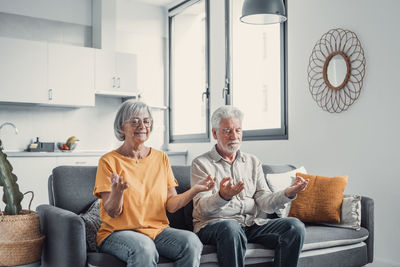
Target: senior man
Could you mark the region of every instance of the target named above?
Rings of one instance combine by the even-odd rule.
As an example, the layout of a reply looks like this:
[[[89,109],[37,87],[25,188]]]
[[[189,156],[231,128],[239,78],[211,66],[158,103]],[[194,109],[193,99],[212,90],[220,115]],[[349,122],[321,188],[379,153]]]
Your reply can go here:
[[[217,143],[210,151],[193,160],[191,170],[191,184],[193,185],[208,177],[212,177],[215,182],[214,190],[200,193],[193,199],[194,205],[193,218],[194,230],[198,235],[203,244],[211,244],[216,246],[218,260],[221,267],[229,267],[244,266],[246,246],[247,242],[258,243],[275,250],[274,265],[288,267],[297,266],[299,255],[303,245],[305,230],[304,224],[296,218],[287,218],[267,219],[266,213],[272,213],[294,199],[297,193],[305,189],[309,181],[297,176],[295,182],[289,187],[282,191],[272,193],[266,183],[261,163],[255,156],[239,150],[242,139],[242,125],[243,113],[238,109],[232,106],[222,106],[214,112],[211,119],[213,136]]]

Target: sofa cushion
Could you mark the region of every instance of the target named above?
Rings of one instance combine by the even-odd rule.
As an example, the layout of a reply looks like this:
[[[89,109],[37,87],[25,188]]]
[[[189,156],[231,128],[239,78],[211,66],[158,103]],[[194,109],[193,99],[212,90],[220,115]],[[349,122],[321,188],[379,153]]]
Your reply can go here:
[[[67,166],[59,166],[54,169],[49,180],[48,188],[49,192],[52,196],[50,199],[54,202],[50,204],[60,208],[68,210],[78,214],[84,210],[97,199],[93,194],[93,190],[96,178],[97,166],[79,166],[75,167]]]
[[[312,266],[363,266],[367,264],[366,243],[358,243],[358,244],[315,250],[302,252],[299,259],[299,266],[303,266],[307,267]],[[261,257],[250,257],[246,254],[245,262],[246,266],[263,267],[274,267],[272,254],[265,256],[263,251]],[[218,267],[216,252],[201,256],[201,266],[210,267]],[[173,267],[175,266],[173,262],[162,261],[164,257],[160,257],[160,260],[157,266],[160,267]],[[270,250],[271,254],[274,251]],[[214,246],[213,250],[215,250]]]
[[[367,239],[369,233],[367,229],[361,228],[359,232],[351,229],[346,229],[308,224],[306,226],[306,235],[304,245],[302,251],[310,251],[357,244]],[[259,244],[249,243],[246,250],[246,263],[250,263],[252,259],[261,259],[265,262],[268,258],[272,259],[274,255],[274,250],[266,248]],[[92,266],[125,266],[115,257],[101,253],[88,253],[88,261],[89,267]],[[216,246],[212,245],[204,245],[202,253],[201,262],[202,264],[207,263],[213,263],[217,262]],[[160,257],[158,266],[174,266],[166,264],[171,260],[164,257]]]
[[[87,255],[87,263],[88,267],[111,267],[109,266],[118,267],[126,267],[126,263],[113,256],[109,254],[103,253],[89,252]]]
[[[306,224],[306,228],[305,243],[304,241],[303,251],[325,248],[354,244],[361,242],[367,239],[369,235],[369,233],[367,229],[363,227],[358,231],[351,229],[333,227],[310,224]]]
[[[369,234],[367,229],[361,228],[359,232],[351,229],[343,229],[332,227],[311,225],[311,224],[306,226],[306,235],[302,251],[308,251],[348,245],[357,244],[367,239]],[[268,257],[273,258],[274,254],[274,249],[267,249],[260,244],[248,243],[246,251],[246,258],[261,258]],[[217,260],[216,247],[212,245],[205,245],[203,249],[201,261],[202,263],[211,262],[216,262]]]
[[[190,189],[190,166],[171,166],[173,173],[178,182],[178,186],[176,189],[178,193],[182,193]]]
[[[347,176],[337,177],[328,177],[299,173],[297,175],[309,180],[308,184],[305,190],[297,194],[297,198],[292,201],[289,216],[297,218],[304,222],[318,222],[339,223],[340,221],[341,206],[343,198],[343,193],[347,184],[348,178]]]

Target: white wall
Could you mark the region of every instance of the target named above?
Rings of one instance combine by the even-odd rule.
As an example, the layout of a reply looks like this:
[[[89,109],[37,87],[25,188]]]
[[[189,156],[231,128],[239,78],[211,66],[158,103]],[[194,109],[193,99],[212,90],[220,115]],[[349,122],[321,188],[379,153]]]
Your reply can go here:
[[[164,8],[139,2],[128,0],[117,0],[116,31],[117,38],[116,43],[116,50],[122,52],[134,53],[138,55],[138,90],[143,93],[144,100],[149,104],[159,106],[165,105],[164,100],[164,88],[165,84],[164,77],[165,68],[164,66],[166,38],[166,31],[165,27],[166,21],[166,14]]]
[[[400,45],[399,28],[400,22],[397,18],[397,13],[400,8],[400,2],[395,0],[383,0],[378,2],[371,0],[288,0],[289,54],[288,62],[289,70],[288,76],[289,82],[289,140],[275,141],[251,141],[243,143],[242,149],[258,156],[262,162],[274,164],[288,163],[305,166],[309,172],[322,175],[350,175],[346,191],[372,197],[375,202],[375,263],[371,266],[400,266],[399,242],[400,238],[400,215],[396,199],[399,198],[400,176],[397,170],[400,146],[398,135],[400,128],[398,117],[400,110],[398,103],[400,96],[397,76],[400,70],[398,49]],[[315,44],[326,31],[339,27],[351,30],[358,35],[364,49],[367,65],[364,87],[358,100],[345,112],[338,114],[331,114],[320,109],[312,98],[308,90],[307,73],[308,59]],[[211,148],[211,144],[172,144],[171,148],[187,148],[189,152],[189,162],[197,155]],[[219,81],[211,86],[218,91],[212,100],[212,112],[221,102],[220,97],[222,85]],[[212,59],[212,76],[220,76],[222,71],[216,70],[221,63]],[[220,45],[213,43],[214,55],[223,51]],[[219,37],[212,34],[212,40]]]
[[[398,33],[399,21],[395,16],[400,8],[400,2],[393,0],[374,1],[370,0],[341,0],[331,1],[309,0],[305,1],[291,0],[289,5],[289,121],[290,138],[288,142],[283,142],[279,145],[269,146],[269,150],[273,150],[273,157],[264,152],[259,156],[264,160],[283,160],[287,158],[292,162],[301,163],[316,173],[335,175],[349,174],[349,183],[346,191],[359,193],[374,198],[375,202],[376,233],[375,237],[377,266],[400,266],[399,244],[400,232],[398,225],[400,218],[395,200],[399,195],[398,189],[400,174],[396,171],[399,158],[398,153],[400,148],[398,115],[400,111],[397,101],[400,96],[396,75],[400,72],[398,48],[400,44]],[[308,59],[315,42],[328,30],[337,27],[352,30],[357,34],[363,46],[367,62],[367,70],[363,89],[360,97],[348,111],[338,114],[330,114],[321,110],[312,99],[307,89],[306,70]],[[255,143],[247,147],[256,152]]]

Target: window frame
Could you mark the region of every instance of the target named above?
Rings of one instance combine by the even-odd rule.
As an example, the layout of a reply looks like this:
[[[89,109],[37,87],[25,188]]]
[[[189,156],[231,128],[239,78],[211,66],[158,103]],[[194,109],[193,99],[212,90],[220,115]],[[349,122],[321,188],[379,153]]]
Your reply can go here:
[[[243,141],[252,140],[288,140],[288,59],[288,24],[287,21],[280,24],[281,48],[281,56],[280,54],[281,62],[281,128],[274,128],[254,130],[243,130]],[[232,105],[233,92],[231,87],[232,67],[231,61],[232,57],[232,53],[231,48],[232,44],[231,37],[232,33],[231,16],[232,12],[231,7],[231,0],[225,0],[225,36],[226,70],[225,85],[224,92],[226,105]],[[283,0],[286,10],[286,14],[288,17],[287,8],[287,0]]]
[[[169,143],[185,143],[206,142],[210,142],[210,93],[209,89],[210,73],[210,57],[209,59],[210,51],[210,5],[208,0],[186,0],[168,10],[168,56],[167,54],[168,62],[168,108],[168,123]],[[206,70],[205,85],[205,90],[202,95],[200,101],[206,101],[205,106],[206,117],[205,121],[206,125],[204,133],[190,134],[184,134],[178,135],[173,133],[173,123],[174,119],[173,117],[174,113],[172,107],[172,98],[173,90],[172,83],[173,79],[172,74],[172,37],[172,18],[180,13],[192,5],[200,1],[204,1],[205,6],[206,18],[205,25],[206,23],[205,32],[205,66]]]

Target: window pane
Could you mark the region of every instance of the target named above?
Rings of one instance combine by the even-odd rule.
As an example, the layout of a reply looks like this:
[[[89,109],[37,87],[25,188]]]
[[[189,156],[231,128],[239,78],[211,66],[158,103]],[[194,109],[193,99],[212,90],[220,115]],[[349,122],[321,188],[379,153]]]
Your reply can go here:
[[[206,90],[206,86],[207,80],[206,71],[206,14],[205,1],[200,1],[186,8],[181,12],[171,18],[171,58],[170,56],[171,64],[171,96],[171,111],[172,135],[185,135],[206,133],[207,114],[206,110],[207,104],[207,99],[202,100],[202,95]]]
[[[253,25],[242,23],[239,19],[241,15],[242,7],[244,0],[233,0],[231,3],[232,10],[231,11],[231,47],[232,55],[231,59],[232,103],[241,109],[245,114],[243,125],[244,130],[253,130],[281,128],[282,112],[281,106],[282,100],[282,96],[281,92],[282,88],[281,47],[281,24],[263,25]]]

